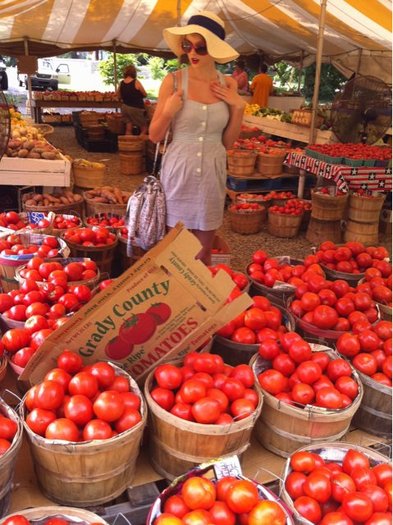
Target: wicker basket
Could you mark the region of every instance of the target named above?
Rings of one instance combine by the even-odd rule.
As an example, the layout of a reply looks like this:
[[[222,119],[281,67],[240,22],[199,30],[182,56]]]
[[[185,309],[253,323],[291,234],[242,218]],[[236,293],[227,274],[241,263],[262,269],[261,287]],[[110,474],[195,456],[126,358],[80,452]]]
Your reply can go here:
[[[33,128],[34,126],[42,135],[46,136],[53,133],[54,132],[54,128],[50,124],[42,123],[40,124],[33,124]]]
[[[83,194],[86,203],[85,210],[85,216],[95,215],[101,213],[110,213],[121,216],[125,216],[127,207],[127,203],[122,204],[108,203],[100,203],[86,197],[86,191]],[[129,192],[122,192],[124,196],[126,193],[129,197],[132,194]]]
[[[147,252],[141,248],[136,244],[132,242],[132,254],[130,257],[127,253],[127,243],[128,243],[127,239],[122,236],[118,233],[118,238],[117,255],[119,256],[120,264],[121,271],[123,272],[131,266]]]
[[[257,152],[246,150],[227,150],[228,172],[229,175],[238,176],[245,176],[252,175],[255,171],[255,164],[257,156]]]
[[[84,166],[77,163],[73,162],[72,166],[75,185],[82,188],[95,188],[98,186],[102,186],[105,182],[105,178],[108,172],[107,167],[105,164],[102,168],[96,167]]]
[[[112,116],[108,116],[106,121],[108,130],[112,133],[119,135],[123,135],[125,130],[125,123],[124,123],[122,115],[110,115]]]
[[[34,206],[26,205],[25,202],[22,202],[22,206],[24,211],[37,212],[45,212],[52,211],[55,213],[73,214],[78,215],[83,215],[84,209],[84,200],[82,197],[81,200],[70,204],[66,204],[51,206],[50,207],[46,206]]]
[[[146,171],[145,162],[145,158],[143,155],[142,151],[134,151],[136,152],[121,153],[119,154],[120,164],[120,173],[124,175],[140,175]]]
[[[241,211],[235,209],[231,207],[228,208],[229,213],[231,228],[234,232],[242,234],[253,234],[257,233],[262,230],[263,223],[266,217],[266,209],[261,206],[260,209],[253,210]]]
[[[118,146],[119,152],[144,152],[145,148],[145,142],[140,136],[128,135],[118,135]]]
[[[312,208],[312,217],[323,221],[335,221],[343,219],[347,203],[348,196],[347,194],[341,195],[329,195],[313,191],[311,192]]]
[[[76,214],[61,214],[66,218],[64,219],[77,217],[79,219],[77,224],[75,222],[75,227],[64,229],[59,229],[52,227],[55,223],[53,222],[51,227],[50,234],[59,237],[66,231],[72,230],[76,228],[78,228],[82,226],[82,219]]]
[[[259,153],[256,165],[256,168],[258,172],[264,175],[278,175],[282,173],[283,169],[283,163],[286,156],[286,151],[278,150],[276,154]]]
[[[71,242],[68,240],[64,239],[69,247],[71,253],[71,257],[82,258],[88,258],[93,260],[97,265],[101,273],[106,273],[111,274],[112,264],[118,240],[116,239],[112,244],[104,246],[85,246]]]
[[[348,218],[359,223],[372,223],[379,222],[380,214],[386,195],[384,194],[379,194],[375,196],[362,196],[354,194],[350,194],[349,199]]]
[[[91,289],[94,289],[97,284],[100,280],[100,271],[97,267],[97,273],[96,277],[84,280],[78,281],[69,281],[68,284],[71,285],[80,285],[82,284],[87,286]],[[59,262],[63,267],[72,262],[83,262],[86,260],[91,261],[91,258],[65,258],[61,259],[49,259],[44,261]],[[25,281],[26,279],[21,275],[21,271],[26,268],[26,264],[18,267],[15,274],[15,278],[21,286]],[[46,281],[36,281],[39,287],[46,287],[47,283]]]
[[[299,232],[303,214],[299,215],[292,215],[281,213],[272,212],[269,208],[268,215],[268,230],[269,234],[277,237],[286,238],[292,238],[297,236]]]

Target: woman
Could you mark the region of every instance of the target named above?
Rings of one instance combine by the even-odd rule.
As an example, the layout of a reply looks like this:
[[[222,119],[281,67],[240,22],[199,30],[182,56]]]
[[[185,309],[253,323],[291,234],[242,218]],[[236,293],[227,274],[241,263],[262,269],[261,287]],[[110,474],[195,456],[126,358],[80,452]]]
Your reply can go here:
[[[230,148],[239,135],[245,104],[237,92],[237,83],[232,77],[226,77],[216,70],[215,63],[227,63],[237,58],[238,53],[224,41],[225,35],[224,25],[221,19],[213,13],[205,11],[191,17],[187,26],[164,29],[163,33],[167,44],[177,56],[187,55],[189,66],[166,76],[161,86],[156,109],[149,130],[150,139],[154,142],[161,141],[171,126],[173,138],[163,158],[161,176],[167,202],[167,227],[172,228],[180,221],[197,236],[203,246],[197,257],[207,264],[211,264],[211,252],[216,229],[222,225],[226,192],[226,148]]]
[[[139,127],[141,135],[147,133],[147,124],[146,113],[143,99],[147,96],[145,89],[137,78],[137,72],[134,65],[129,65],[124,69],[123,78],[118,89],[118,93],[119,97],[122,102],[121,111],[126,122],[126,135],[132,135],[132,127],[135,125]]]
[[[233,70],[232,76],[236,81],[238,86],[238,90],[239,94],[249,94],[249,84],[248,75],[245,69],[245,64],[243,60],[238,60],[235,65],[234,72]]]

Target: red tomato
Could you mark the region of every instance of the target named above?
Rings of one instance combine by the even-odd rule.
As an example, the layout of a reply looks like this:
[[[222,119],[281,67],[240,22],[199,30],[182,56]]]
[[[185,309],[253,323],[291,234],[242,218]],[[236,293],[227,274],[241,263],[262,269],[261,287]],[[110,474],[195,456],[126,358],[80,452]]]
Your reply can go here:
[[[189,508],[194,510],[197,509],[209,510],[214,504],[216,497],[216,490],[214,484],[208,479],[201,477],[194,476],[187,479],[184,483],[181,490],[181,494],[185,503]]]
[[[365,523],[365,525],[391,525],[392,519],[391,513],[374,512],[372,515]]]
[[[316,467],[316,455],[310,452],[306,451],[301,451],[297,452],[294,452],[291,457],[290,461],[290,465],[293,471],[297,472],[301,472],[307,474],[313,471]]]
[[[93,411],[93,407],[92,403],[90,399],[83,395],[74,395],[67,400],[64,405],[64,412],[65,416],[79,426],[83,426],[87,424],[94,416]]]
[[[163,507],[164,513],[169,513],[174,515],[179,518],[182,518],[185,514],[189,512],[190,510],[185,503],[183,499],[180,495],[173,495],[168,498],[165,502]]]
[[[299,364],[296,371],[300,381],[310,385],[316,382],[321,377],[322,373],[321,367],[315,361],[311,360],[312,361],[305,361]]]
[[[331,480],[331,484],[332,496],[335,501],[341,502],[345,494],[351,493],[356,491],[356,487],[352,477],[347,474],[343,472],[338,472],[332,474]]]
[[[236,516],[229,508],[225,502],[221,501],[216,501],[213,506],[209,510],[209,512],[212,517],[212,522],[217,525],[236,525]]]
[[[355,368],[366,375],[371,376],[377,372],[378,365],[377,360],[374,355],[367,353],[359,353],[353,358],[352,363]]]
[[[175,402],[175,397],[174,393],[170,390],[158,387],[153,389],[150,393],[151,396],[157,404],[167,411],[171,410]]]
[[[322,515],[321,508],[318,502],[313,498],[306,496],[301,496],[294,501],[294,506],[298,513],[305,518],[315,524],[320,522]]]
[[[373,471],[376,476],[378,485],[382,487],[383,487],[386,482],[391,481],[392,481],[392,470],[390,466],[386,463],[381,463],[373,467]]]
[[[112,429],[110,425],[106,422],[98,419],[93,419],[87,423],[83,430],[82,436],[84,441],[108,439],[112,437]]]
[[[343,511],[353,520],[357,522],[364,522],[368,520],[373,513],[373,505],[372,501],[369,496],[363,493],[359,492],[354,492],[352,493],[346,494],[343,496],[342,505]]]
[[[120,418],[115,421],[115,430],[119,433],[124,432],[132,428],[138,424],[142,419],[141,415],[139,411],[133,408],[125,408]]]
[[[65,350],[57,357],[57,366],[70,374],[74,374],[80,371],[83,366],[83,362],[81,356],[78,354],[69,350]]]
[[[153,335],[157,327],[157,323],[155,319],[152,315],[145,313],[138,313],[125,320],[123,324],[120,326],[119,337],[131,345],[142,344],[149,340]]]
[[[338,352],[347,357],[353,357],[360,352],[361,349],[358,335],[349,333],[344,333],[338,338],[336,345]]]
[[[307,360],[311,360],[312,355],[312,351],[310,346],[307,342],[303,340],[294,341],[290,347],[288,351],[289,355],[296,363],[300,363]]]
[[[352,471],[355,467],[359,467],[370,468],[370,463],[368,458],[361,452],[351,449],[346,454],[343,460],[342,466],[344,472],[350,475]]]
[[[273,359],[272,365],[274,369],[282,373],[282,374],[287,377],[294,373],[296,367],[295,363],[288,354],[281,353]]]
[[[373,506],[373,512],[387,512],[389,507],[389,499],[387,494],[383,488],[376,485],[371,484],[366,486],[360,491],[365,494],[371,499]]]
[[[6,331],[2,337],[1,341],[4,346],[4,349],[11,353],[13,353],[22,348],[29,346],[30,340],[30,333],[26,330],[22,328],[14,328]]]
[[[341,394],[337,389],[330,387],[320,388],[316,394],[316,404],[319,406],[330,409],[337,409],[342,408],[343,404],[343,398]]]
[[[353,522],[344,512],[340,511],[332,511],[325,513],[320,523],[320,525],[353,525]]]
[[[231,338],[234,341],[243,344],[251,345],[256,343],[256,336],[254,332],[254,331],[247,327],[239,327],[241,328],[236,328]]]
[[[328,365],[330,361],[330,356],[325,352],[321,351],[317,351],[312,353],[312,355],[311,360],[319,365],[320,368],[322,372],[324,372]]]
[[[54,381],[61,384],[63,388],[64,392],[66,392],[68,388],[69,381],[71,380],[71,375],[62,369],[58,368],[53,368],[45,375],[44,380]]]
[[[93,410],[97,418],[108,422],[112,422],[118,420],[122,415],[124,411],[124,404],[121,396],[119,392],[115,391],[104,391],[99,394],[95,400],[93,404]]]
[[[165,303],[163,303],[159,302],[154,304],[147,309],[145,313],[152,315],[155,319],[157,325],[159,325],[165,323],[170,317],[172,312],[170,306]]]
[[[342,376],[336,380],[335,385],[336,389],[343,394],[347,395],[351,400],[355,399],[358,396],[359,388],[357,383],[352,377]]]
[[[304,495],[303,485],[307,478],[302,472],[293,471],[288,474],[285,481],[285,487],[290,497],[294,500],[299,497]]]
[[[41,408],[47,410],[55,410],[60,407],[63,401],[64,397],[64,388],[62,384],[54,381],[45,380],[37,385],[37,389],[35,393],[35,404],[37,408]]]
[[[258,376],[258,380],[262,388],[271,394],[275,395],[285,390],[287,385],[287,378],[280,372],[276,370],[272,369],[268,369],[263,372]]]
[[[82,371],[73,376],[69,384],[69,391],[70,395],[75,395],[79,394],[87,396],[90,399],[94,398],[98,391],[98,384],[97,380],[94,376],[87,372]]]
[[[259,498],[257,486],[252,482],[248,480],[235,480],[229,487],[226,493],[225,502],[232,511],[236,513],[245,513],[250,512],[257,503]]]
[[[247,399],[241,398],[242,399],[237,399],[232,403],[230,407],[230,411],[233,416],[236,420],[240,420],[250,416],[254,413],[255,409],[255,403]]]
[[[210,513],[206,510],[202,509],[198,509],[189,512],[183,517],[182,521],[182,525],[210,525],[212,520]],[[177,525],[177,523],[161,523],[158,525]],[[178,518],[173,518],[176,519]]]
[[[313,324],[322,329],[333,329],[336,325],[338,321],[339,316],[336,310],[330,306],[326,305],[319,305],[314,309],[313,314]]]
[[[46,430],[45,434],[45,438],[48,439],[64,440],[67,441],[75,442],[79,441],[80,434],[78,429],[74,422],[68,419],[64,418],[59,418],[49,424]]]
[[[11,516],[3,521],[3,525],[30,525],[30,521],[26,519],[23,515],[19,514],[14,514],[16,515]]]
[[[284,511],[280,505],[274,501],[263,500],[265,501],[259,501],[249,513],[249,525],[285,525],[286,521],[286,516]]]

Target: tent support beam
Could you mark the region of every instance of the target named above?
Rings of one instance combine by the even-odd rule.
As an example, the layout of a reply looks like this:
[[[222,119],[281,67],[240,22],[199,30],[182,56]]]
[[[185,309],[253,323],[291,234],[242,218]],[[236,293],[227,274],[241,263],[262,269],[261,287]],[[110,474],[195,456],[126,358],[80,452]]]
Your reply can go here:
[[[29,99],[30,117],[32,117],[32,89],[31,78],[30,73],[28,73],[26,79],[27,77],[28,97]],[[24,36],[24,47],[25,55],[29,57],[29,47],[28,38]]]
[[[319,97],[320,79],[321,73],[321,69],[323,46],[324,31],[325,27],[326,12],[327,0],[321,0],[321,6],[319,22],[319,28],[317,44],[316,61],[316,70],[315,77],[314,90],[312,102],[312,117],[310,129],[309,140],[310,144],[314,142],[315,136],[315,124],[316,120]]]
[[[114,69],[114,83],[115,89],[116,91],[118,86],[117,67],[117,57],[116,44],[116,40],[113,40],[113,51]]]

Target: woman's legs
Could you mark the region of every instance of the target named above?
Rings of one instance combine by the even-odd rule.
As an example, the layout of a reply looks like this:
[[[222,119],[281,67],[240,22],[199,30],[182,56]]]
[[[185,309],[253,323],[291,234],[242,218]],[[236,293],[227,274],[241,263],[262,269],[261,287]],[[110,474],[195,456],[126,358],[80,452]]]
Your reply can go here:
[[[125,134],[127,135],[131,135],[132,133],[132,127],[133,125],[131,121],[129,119],[126,124],[126,129]]]
[[[192,230],[193,234],[198,238],[202,245],[202,249],[198,254],[196,258],[199,259],[207,265],[211,265],[211,254],[213,246],[213,243],[215,235],[215,230],[206,231],[196,230]]]

